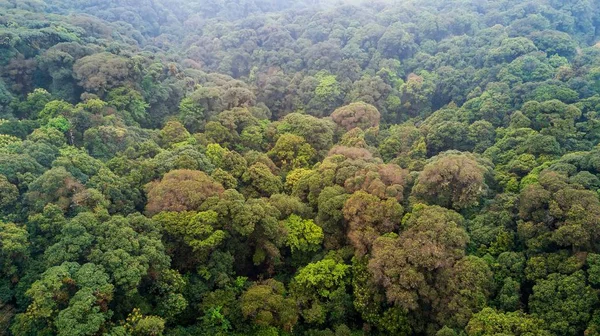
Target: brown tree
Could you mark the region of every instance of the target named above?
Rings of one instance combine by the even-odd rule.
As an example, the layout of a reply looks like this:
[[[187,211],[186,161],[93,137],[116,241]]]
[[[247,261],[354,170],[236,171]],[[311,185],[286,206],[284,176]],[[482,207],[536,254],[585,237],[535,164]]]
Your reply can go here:
[[[31,211],[36,212],[41,212],[46,205],[50,203],[58,205],[63,211],[67,211],[71,207],[73,200],[73,196],[78,192],[84,189],[83,185],[76,179],[63,167],[57,167],[49,170],[32,182],[25,197]]]
[[[385,290],[388,301],[408,310],[418,310],[422,304],[430,305],[437,299],[439,290],[438,275],[442,270],[450,270],[456,261],[462,258],[468,239],[468,235],[462,226],[464,221],[461,215],[453,211],[436,206],[428,206],[418,203],[404,224],[406,229],[398,235],[385,235],[378,238],[373,244],[373,251],[368,266],[376,283],[382,286]]]
[[[458,210],[479,204],[479,199],[483,196],[487,188],[484,177],[486,172],[486,168],[477,162],[474,157],[464,154],[452,154],[446,155],[441,155],[425,166],[424,170],[420,174],[417,182],[412,191],[414,196],[421,200],[448,208],[452,208]]]
[[[492,292],[493,286],[493,274],[485,260],[474,256],[466,256],[454,264],[453,268],[442,273],[438,282],[440,284],[439,295],[439,299],[434,302],[433,309],[437,322],[441,325],[451,326],[457,328],[461,328],[465,327],[474,313],[479,311],[487,306],[487,301]]]
[[[400,202],[404,199],[404,189],[406,182],[408,171],[401,168],[397,165],[393,164],[380,164],[376,165],[371,165],[366,168],[357,171],[353,177],[347,179],[343,184],[348,192],[354,192],[358,190],[363,190],[382,199],[393,198]]]
[[[224,190],[223,186],[215,181],[204,172],[191,170],[173,170],[165,175],[161,181],[156,181],[149,183],[146,187],[148,198],[148,202],[146,206],[147,212],[152,215],[162,211],[188,211],[197,210],[202,203],[209,197],[221,194]]]
[[[367,193],[363,191],[358,191],[348,198],[344,205],[343,210],[344,217],[348,223],[348,236],[355,248],[357,255],[363,255],[370,251],[372,243],[382,234],[391,232],[395,230],[400,222],[403,211],[402,206],[394,199],[382,200],[376,196]]]
[[[365,130],[371,127],[378,126],[380,121],[380,114],[375,106],[362,102],[356,102],[336,109],[331,115],[331,117],[335,123],[349,131],[350,130],[357,127]]]
[[[80,85],[85,89],[91,92],[96,92],[103,93],[109,89],[123,85],[132,76],[134,71],[132,68],[131,63],[127,58],[105,52],[84,57],[76,61],[73,67],[75,78],[79,80]]]

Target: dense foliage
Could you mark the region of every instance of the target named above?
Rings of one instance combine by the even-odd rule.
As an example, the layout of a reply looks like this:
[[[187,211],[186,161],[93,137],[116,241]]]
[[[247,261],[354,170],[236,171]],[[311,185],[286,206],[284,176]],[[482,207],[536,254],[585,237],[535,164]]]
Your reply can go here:
[[[347,335],[526,336],[600,335],[600,2],[593,0],[442,0],[370,1],[366,4],[286,0],[0,0],[0,335],[122,336],[263,335],[343,336]]]

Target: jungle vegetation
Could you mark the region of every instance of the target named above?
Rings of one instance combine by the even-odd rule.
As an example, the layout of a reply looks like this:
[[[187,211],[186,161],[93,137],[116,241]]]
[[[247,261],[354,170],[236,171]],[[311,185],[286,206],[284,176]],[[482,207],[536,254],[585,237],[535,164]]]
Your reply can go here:
[[[294,336],[426,335],[445,336],[599,336],[600,327],[600,2],[593,0],[421,0],[350,2],[307,0],[0,0],[0,336],[180,336],[205,335]]]

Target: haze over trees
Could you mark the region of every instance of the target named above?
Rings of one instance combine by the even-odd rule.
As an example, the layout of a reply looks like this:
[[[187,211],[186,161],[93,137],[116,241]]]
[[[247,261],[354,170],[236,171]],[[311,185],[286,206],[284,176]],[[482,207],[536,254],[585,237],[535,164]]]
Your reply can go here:
[[[212,335],[289,336],[428,335],[437,336],[600,336],[600,2],[593,0],[415,0],[400,1],[190,0],[0,0],[0,335],[113,336],[173,336]]]

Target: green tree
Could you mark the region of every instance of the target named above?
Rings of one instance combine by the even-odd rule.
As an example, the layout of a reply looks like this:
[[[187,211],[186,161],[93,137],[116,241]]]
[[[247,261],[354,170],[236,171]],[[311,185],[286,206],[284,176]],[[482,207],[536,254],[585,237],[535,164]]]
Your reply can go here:
[[[413,36],[405,30],[401,23],[397,22],[389,26],[379,40],[377,44],[378,51],[379,51],[385,56],[389,58],[404,58],[410,56],[416,48]]]
[[[520,196],[519,211],[520,218],[525,222],[520,223],[519,230],[520,238],[524,240],[531,249],[547,249],[552,242],[560,246],[586,250],[594,249],[599,222],[597,218],[600,211],[600,202],[596,193],[590,191],[574,189],[568,186],[568,181],[564,175],[551,171],[544,171],[539,176],[539,183],[530,184],[523,189]],[[549,220],[547,216],[552,216]]]
[[[287,115],[277,127],[280,133],[292,133],[305,139],[317,152],[328,150],[333,145],[334,125],[330,122],[307,115],[304,115],[296,113],[292,113]]]
[[[320,261],[308,264],[304,268],[300,269],[294,277],[291,284],[291,292],[301,306],[301,313],[305,320],[312,323],[323,323],[326,317],[327,313],[324,300],[334,300],[340,293],[345,291],[345,287],[349,279],[350,267],[331,258],[327,258]]]
[[[194,99],[190,97],[186,97],[180,102],[179,109],[179,118],[185,127],[192,132],[196,132],[202,130],[205,123],[204,109],[202,105],[198,104]]]
[[[594,306],[598,301],[597,296],[593,289],[586,284],[585,275],[581,270],[571,275],[565,275],[553,273],[549,275],[547,279],[540,279],[533,287],[533,293],[529,299],[529,306],[532,314],[539,317],[547,322],[548,329],[553,332],[564,335],[574,335],[578,334],[584,330],[587,323],[591,318],[592,310]]]
[[[8,209],[13,206],[19,197],[19,191],[17,187],[13,184],[9,182],[7,178],[3,175],[0,175],[0,194],[2,197],[0,200],[0,209]]]
[[[91,263],[82,265],[72,262],[67,262],[57,266],[51,267],[42,274],[40,279],[33,283],[26,293],[32,302],[25,313],[18,314],[12,328],[12,332],[16,334],[22,334],[51,332],[60,335],[94,335],[104,327],[109,320],[112,312],[108,307],[113,298],[114,292],[114,286],[109,283],[108,275],[104,272],[103,268]]]
[[[466,329],[468,336],[484,336],[499,335],[503,334],[520,336],[524,335],[545,336],[549,336],[553,333],[544,328],[545,322],[535,317],[526,314],[520,311],[504,313],[500,312],[488,307],[473,315]]]
[[[242,180],[246,185],[246,191],[249,196],[268,196],[279,193],[282,189],[283,185],[280,177],[274,175],[269,168],[264,163],[258,162],[249,167],[247,171],[242,176]]]
[[[17,278],[22,268],[30,254],[30,248],[29,235],[26,228],[20,226],[13,223],[5,223],[0,221],[0,237],[2,242],[0,245],[0,259],[2,267],[1,275],[6,278]],[[2,287],[8,292],[1,296],[0,297],[0,301],[5,302],[10,301],[10,291],[6,288]]]
[[[184,142],[190,139],[190,135],[189,133],[182,124],[176,121],[168,121],[160,132],[161,145],[166,148],[168,148],[174,145],[179,143]]]
[[[291,248],[292,252],[299,251],[305,252],[318,250],[323,239],[323,232],[322,228],[318,226],[310,219],[306,220],[296,215],[290,215],[285,222],[285,226],[288,232],[287,233],[286,244]]]
[[[73,262],[83,260],[90,262],[102,267],[108,275],[112,284],[119,290],[119,294],[131,296],[137,293],[142,280],[148,280],[148,272],[151,268],[157,271],[167,268],[169,264],[169,259],[162,244],[156,224],[140,214],[134,214],[127,217],[117,216],[110,217],[105,214],[81,213],[66,223],[61,229],[61,235],[55,244],[47,248],[44,254],[46,262],[50,265],[58,265],[64,262]],[[127,309],[127,305],[123,304],[119,309]]]
[[[284,285],[274,279],[270,279],[260,283],[255,284],[244,292],[241,297],[241,308],[243,315],[247,318],[252,319],[255,324],[262,326],[272,326],[281,328],[287,331],[291,331],[298,319],[298,313],[295,300],[291,297],[287,297]]]
[[[341,88],[336,76],[331,74],[324,70],[322,70],[315,75],[317,82],[317,84],[314,90],[314,98],[309,102],[308,106],[312,114],[320,117],[329,115],[340,101],[342,93]]]
[[[139,92],[129,87],[120,87],[111,90],[108,94],[106,100],[107,104],[117,109],[118,113],[124,120],[127,124],[144,123],[146,120],[146,110],[149,106]]]
[[[173,249],[177,249],[179,244],[183,243],[187,245],[198,255],[200,260],[205,260],[211,252],[221,244],[226,239],[226,234],[223,230],[215,229],[218,224],[218,214],[211,210],[199,213],[185,211],[181,212],[169,212],[163,211],[153,217],[153,219],[162,225],[162,226],[169,235],[180,238],[171,243]]]
[[[452,268],[447,274],[441,277],[448,277],[441,281],[443,284],[438,291],[442,302],[434,305],[435,313],[437,314],[436,319],[442,325],[451,326],[455,328],[464,328],[467,324],[473,314],[479,311],[487,306],[490,297],[494,288],[493,278],[493,274],[485,260],[472,256],[467,256],[454,264]]]
[[[149,336],[162,336],[165,328],[165,320],[157,316],[145,316],[141,313],[139,308],[135,308],[129,315],[126,320],[125,329],[133,335],[138,336],[148,335]]]
[[[285,171],[289,171],[293,169],[306,168],[312,164],[316,155],[316,152],[311,145],[307,143],[305,139],[299,136],[291,134],[282,134],[277,140],[274,147],[267,153],[274,161],[279,166]]]

